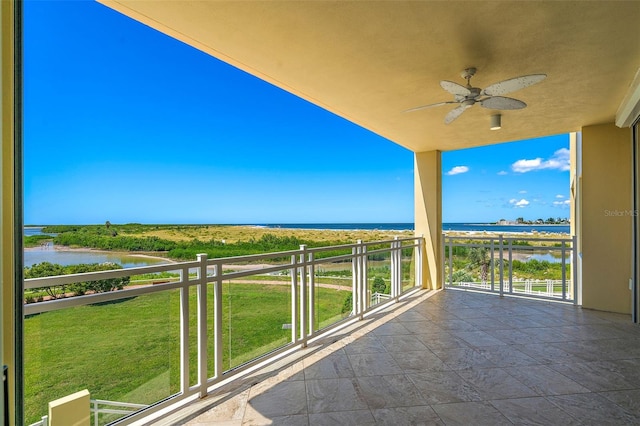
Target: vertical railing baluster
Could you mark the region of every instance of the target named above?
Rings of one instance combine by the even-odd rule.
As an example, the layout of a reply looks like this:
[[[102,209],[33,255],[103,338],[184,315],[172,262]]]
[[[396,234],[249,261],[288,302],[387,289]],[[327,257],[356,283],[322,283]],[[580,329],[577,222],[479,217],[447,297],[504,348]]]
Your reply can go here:
[[[503,292],[504,272],[504,245],[503,236],[502,233],[499,237],[500,262],[500,274],[499,293],[501,297],[503,296]]]
[[[573,296],[573,301],[574,305],[578,305],[578,278],[579,272],[577,266],[578,261],[577,242],[577,238],[574,234],[572,237],[572,274]]]
[[[446,276],[446,267],[447,262],[446,249],[446,242],[447,236],[443,234],[442,242],[440,246],[442,267],[440,275],[442,288],[446,289],[447,285]],[[421,272],[419,264],[421,265],[421,259],[418,257],[421,256],[421,252],[422,238],[414,239],[414,244],[418,241],[418,245],[414,249],[414,253],[416,256],[416,286],[419,281],[421,287],[422,289],[423,285],[422,280],[418,280],[418,277],[421,276]]]
[[[491,279],[491,291],[494,291],[495,285],[495,255],[494,257],[495,247],[494,240],[495,239],[491,238],[490,243],[490,257]]]
[[[513,247],[512,242],[514,241],[510,238],[508,239],[509,255],[509,294],[513,294],[513,256],[512,258],[513,252]]]
[[[561,243],[561,260],[562,264],[561,271],[562,293],[562,300],[566,300],[566,258],[565,260],[566,252],[566,247],[564,239]],[[554,290],[554,295],[555,293],[555,288]]]
[[[308,321],[308,316],[307,279],[307,274],[306,253],[307,245],[300,245],[300,250],[301,252],[299,256],[300,286],[300,297],[299,301],[300,311],[300,331],[301,347],[307,347]]]
[[[354,246],[352,249],[352,314],[357,316],[358,294],[358,259],[357,255],[358,251],[358,247]]]
[[[449,285],[452,286],[453,284],[452,278],[453,272],[453,261],[452,263],[453,255],[453,238],[449,236],[449,255],[448,259],[449,265]]]
[[[365,243],[362,247],[361,266],[362,264],[362,279],[363,285],[362,300],[363,312],[367,311],[370,305],[371,296],[369,292],[368,279],[368,270],[367,247]]]
[[[396,302],[399,302],[399,299],[403,292],[402,271],[402,243],[397,236],[395,238],[395,242],[396,268],[397,279],[398,291],[398,297],[396,298]]]
[[[397,281],[396,268],[397,260],[395,248],[396,244],[396,241],[392,241],[390,244],[390,277],[391,281],[390,285],[391,289],[391,297],[397,301],[399,296],[398,286]]]
[[[357,240],[357,255],[356,259],[357,271],[356,275],[357,275],[356,281],[357,283],[357,307],[356,309],[360,320],[364,319],[363,318],[364,312],[364,305],[363,301],[366,293],[366,283],[363,283],[363,274],[362,272],[363,268],[362,255],[363,251],[362,240]]]
[[[310,252],[307,257],[308,261],[308,274],[309,296],[308,307],[309,305],[309,319],[308,321],[309,325],[308,334],[313,335],[315,331],[315,271],[314,252]]]
[[[180,281],[184,284],[180,289],[180,391],[183,395],[188,391],[189,387],[189,287],[187,283],[189,280],[189,272],[188,268],[182,268],[180,271]]]
[[[298,312],[297,300],[298,302],[298,277],[297,256],[292,254],[291,259],[291,293],[291,335],[292,341],[294,344],[297,340],[298,330],[297,324]]]
[[[399,295],[402,295],[404,288],[403,280],[402,265],[402,241],[397,241],[397,253],[398,263],[397,261],[398,267],[398,275],[399,291]]]
[[[197,258],[199,265],[197,272],[198,283],[197,288],[197,325],[198,329],[197,334],[197,340],[198,352],[197,356],[198,364],[198,374],[199,392],[201,399],[207,395],[207,364],[208,358],[207,335],[207,254],[198,254]]]
[[[423,287],[422,264],[423,260],[422,247],[424,240],[424,236],[422,233],[417,240],[414,240],[414,243],[418,242],[414,249],[416,254],[416,266],[417,270],[416,275],[416,285],[418,285],[422,288]],[[444,274],[442,277],[443,285],[444,287]],[[443,275],[444,273],[444,267],[443,269]],[[444,251],[444,245],[443,248]]]
[[[214,307],[214,342],[215,346],[214,350],[215,378],[217,379],[222,376],[223,368],[223,333],[222,329],[223,325],[223,303],[222,280],[223,276],[222,263],[216,262],[214,269]]]

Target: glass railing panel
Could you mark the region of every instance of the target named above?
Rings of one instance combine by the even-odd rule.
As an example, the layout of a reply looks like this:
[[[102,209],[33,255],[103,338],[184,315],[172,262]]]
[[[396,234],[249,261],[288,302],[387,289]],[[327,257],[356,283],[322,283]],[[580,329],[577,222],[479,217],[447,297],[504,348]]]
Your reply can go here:
[[[528,296],[573,300],[574,291],[571,276],[573,265],[571,239],[519,238],[504,238],[500,247],[500,238],[461,238],[445,238],[444,255],[444,263],[445,281],[447,286],[462,287],[500,292],[500,278],[502,269],[502,292]]]
[[[482,240],[471,240],[455,239],[452,244],[447,243],[445,249],[446,271],[445,280],[448,285],[486,290],[491,290],[492,276],[492,265],[496,283],[498,280],[499,268],[496,267],[497,263],[491,261],[492,253],[490,241]],[[497,251],[493,249],[493,255],[496,256]]]
[[[401,254],[401,270],[402,290],[403,292],[409,290],[413,288],[417,285],[415,278],[416,267],[415,260],[415,250],[412,246],[408,248],[403,248]],[[411,240],[410,242],[412,245],[413,243]]]
[[[191,286],[188,290],[189,298],[188,302],[189,308],[189,385],[195,385],[198,381],[198,361],[197,357],[198,349],[198,330],[197,326],[198,318],[198,298],[197,300],[198,290],[196,286]]]
[[[316,331],[327,327],[349,316],[352,311],[352,286],[353,280],[352,261],[348,259],[334,262],[328,261],[320,261],[314,268],[314,317],[313,330]]]
[[[367,255],[367,298],[369,302],[369,306],[374,306],[385,302],[391,298],[391,252],[388,250],[372,254]],[[390,246],[386,245],[387,249]]]
[[[542,241],[518,241],[512,243],[512,272],[513,292],[537,296],[562,298],[562,291],[563,287],[562,274],[563,267],[561,250],[556,249],[554,243]]]
[[[224,280],[222,296],[223,318],[222,343],[223,347],[223,371],[232,369],[281,347],[291,343],[292,335],[291,328],[296,326],[292,321],[292,312],[291,277],[284,275],[279,276],[275,275],[267,276],[260,274],[255,274],[237,278]]]
[[[150,294],[91,305],[73,307],[26,316],[24,320],[25,404],[26,425],[38,421],[47,410],[49,402],[84,389],[89,391],[92,399],[96,399],[149,405],[180,392],[180,368],[179,345],[180,339],[179,290],[168,290]],[[100,414],[100,425],[115,420],[120,416],[111,414]]]
[[[215,332],[215,291],[214,293],[215,283],[208,283],[207,288],[208,314],[207,319],[207,333],[208,337],[207,346],[208,353],[207,362],[207,378],[215,377],[216,373],[215,368],[215,353],[216,349]]]

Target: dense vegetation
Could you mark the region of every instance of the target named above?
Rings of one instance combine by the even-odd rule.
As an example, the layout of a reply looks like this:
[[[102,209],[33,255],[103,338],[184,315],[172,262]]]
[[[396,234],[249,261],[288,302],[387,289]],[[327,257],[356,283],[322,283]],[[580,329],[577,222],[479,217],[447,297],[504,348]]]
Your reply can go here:
[[[453,282],[485,282],[490,279],[491,267],[490,249],[486,247],[466,247],[454,246],[451,251],[453,255],[452,262],[453,269],[452,278]],[[523,280],[560,280],[562,276],[562,264],[545,260],[529,259],[525,261],[513,259],[511,263],[513,278]],[[495,280],[498,280],[500,265],[500,258],[494,258],[493,263]],[[505,256],[502,260],[504,273],[508,274],[509,263]],[[530,242],[522,241],[514,241],[513,246],[530,246]],[[445,266],[447,277],[449,273],[449,265],[447,260]],[[445,256],[449,258],[449,247],[446,247]],[[558,246],[554,243],[553,247]]]
[[[54,237],[50,235],[32,235],[24,237],[23,242],[24,247],[36,247],[52,241]]]
[[[187,233],[197,226],[157,225],[142,225],[138,224],[116,225],[102,225],[72,226],[66,225],[48,226],[43,229],[44,233],[56,234],[47,238],[55,244],[63,246],[92,248],[104,250],[139,252],[148,252],[162,254],[176,260],[194,260],[199,253],[206,253],[209,258],[231,257],[281,251],[298,250],[303,243],[310,248],[315,247],[348,244],[354,241],[327,241],[306,240],[294,236],[278,235],[267,233],[262,235],[258,238],[250,237],[245,240],[230,242],[215,239],[203,240],[195,238],[185,241],[177,241],[151,236],[133,236],[152,229],[163,230],[171,230]],[[370,260],[384,260],[389,258],[389,252],[370,255]],[[335,255],[346,254],[345,250],[323,253],[324,257]],[[410,255],[411,249],[408,249],[406,255]]]
[[[198,253],[206,253],[211,257],[223,257],[252,254],[280,250],[289,250],[298,249],[301,244],[310,244],[314,242],[305,242],[293,237],[279,237],[272,235],[266,235],[257,240],[251,239],[245,242],[230,244],[218,240],[201,241],[196,239],[186,242],[172,241],[155,237],[133,237],[125,234],[139,232],[144,225],[121,225],[117,229],[113,226],[55,226],[47,227],[42,231],[57,234],[53,240],[54,244],[66,246],[86,247],[107,250],[154,252],[166,252],[169,257],[180,260],[193,260]]]

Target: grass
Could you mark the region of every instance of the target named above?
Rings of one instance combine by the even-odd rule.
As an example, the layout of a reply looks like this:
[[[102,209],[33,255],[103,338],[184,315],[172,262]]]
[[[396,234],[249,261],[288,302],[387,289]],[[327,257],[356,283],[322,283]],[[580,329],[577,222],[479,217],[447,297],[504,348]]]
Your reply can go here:
[[[150,404],[178,392],[180,364],[179,351],[179,290],[170,290],[115,302],[71,308],[25,317],[25,416],[28,424],[38,421],[47,411],[47,402],[86,388],[94,398]],[[223,369],[232,368],[289,342],[292,330],[283,330],[282,325],[291,322],[291,305],[290,285],[241,284],[226,281],[223,285]],[[316,329],[341,318],[341,308],[349,291],[317,288],[317,306]],[[191,289],[189,298],[190,312],[190,380],[193,385],[196,380],[196,291]],[[213,289],[209,285],[208,294],[209,313],[208,326],[210,336],[213,329]],[[209,376],[213,376],[214,340],[209,338]]]

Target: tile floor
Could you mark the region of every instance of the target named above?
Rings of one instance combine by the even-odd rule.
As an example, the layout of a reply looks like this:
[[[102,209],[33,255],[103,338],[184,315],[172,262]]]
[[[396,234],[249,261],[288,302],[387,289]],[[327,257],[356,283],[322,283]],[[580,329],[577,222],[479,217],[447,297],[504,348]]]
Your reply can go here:
[[[640,327],[631,324],[629,316],[592,311],[572,306],[453,290],[420,293],[411,300],[368,318],[310,345],[307,349],[264,370],[252,374],[165,419],[159,423],[195,426],[214,425],[465,425],[611,425],[640,424]]]

